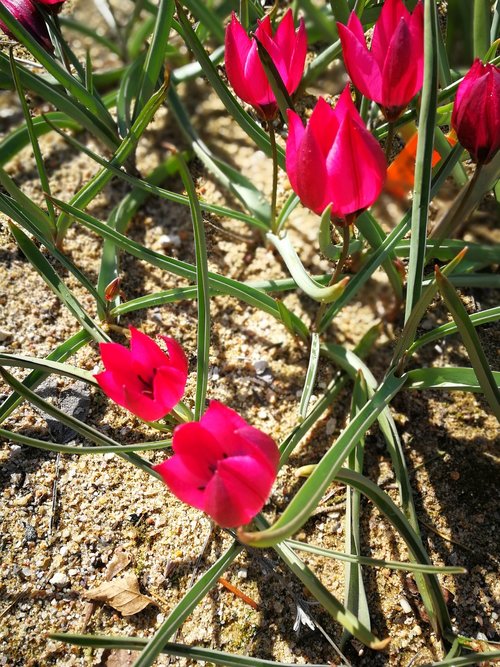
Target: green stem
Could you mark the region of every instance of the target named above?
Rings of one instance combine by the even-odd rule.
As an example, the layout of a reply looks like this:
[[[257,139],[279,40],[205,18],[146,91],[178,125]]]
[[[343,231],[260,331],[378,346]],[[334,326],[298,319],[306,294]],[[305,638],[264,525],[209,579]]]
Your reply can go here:
[[[249,15],[248,0],[240,0],[239,10],[240,16],[240,23],[247,32],[249,25]]]
[[[336,283],[340,278],[346,261],[349,255],[350,235],[350,224],[345,224],[342,228],[343,243],[341,253],[337,264],[330,280],[329,285],[330,286]],[[326,309],[328,303],[322,303],[319,308],[316,317],[313,328],[314,331],[317,331]]]
[[[268,123],[268,127],[271,149],[271,155],[273,163],[272,186],[271,213],[271,229],[274,234],[277,234],[276,223],[277,197],[278,175],[278,168],[277,149],[275,131],[271,120]]]
[[[395,126],[394,122],[389,122],[388,129],[388,133],[386,138],[385,149],[385,155],[388,166],[389,165],[392,147],[395,134]]]

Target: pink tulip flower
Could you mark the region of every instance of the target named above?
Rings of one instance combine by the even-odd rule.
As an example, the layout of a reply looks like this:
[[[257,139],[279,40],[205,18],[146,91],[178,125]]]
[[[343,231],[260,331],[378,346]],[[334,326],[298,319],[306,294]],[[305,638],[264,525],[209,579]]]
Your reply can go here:
[[[263,119],[270,120],[276,116],[278,109],[275,97],[259,57],[256,41],[248,36],[234,13],[226,30],[225,43],[225,66],[228,79],[237,95],[246,102],[252,105]],[[307,51],[307,38],[303,20],[300,21],[299,28],[295,31],[291,8],[285,15],[273,36],[270,19],[268,15],[258,24],[255,34],[273,61],[289,94],[295,92],[301,80]]]
[[[42,16],[34,4],[31,0],[0,0],[1,3],[24,28],[49,52],[53,52],[53,46],[46,26]],[[0,28],[10,37],[14,39],[14,37],[5,24],[0,20]]]
[[[292,188],[299,196],[303,204],[320,215],[328,205],[332,205],[332,217],[349,222],[378,198],[384,184],[386,172],[386,162],[384,154],[378,143],[366,128],[352,100],[348,85],[344,90],[335,108],[331,108],[323,98],[319,98],[305,129],[299,116],[294,111],[288,110],[289,133],[286,145],[286,169]]]
[[[401,0],[386,0],[374,28],[371,49],[367,48],[363,27],[355,12],[351,13],[347,26],[338,23],[338,29],[343,51],[345,66],[352,81],[362,94],[379,104],[387,120],[392,121],[396,120],[412,99],[422,89],[424,44],[423,39],[423,7],[420,1],[411,15]]]
[[[272,438],[250,425],[234,411],[213,400],[199,422],[190,422],[177,426],[173,435],[173,456],[155,467],[171,491],[182,501],[205,512],[223,527],[235,527],[248,523],[262,508],[267,500],[276,477],[280,452]]]
[[[105,371],[94,376],[103,391],[117,404],[124,407],[145,421],[153,421],[165,416],[182,398],[187,380],[188,364],[186,357],[180,345],[171,338],[162,336],[168,351],[167,355],[151,338],[130,326],[131,338],[130,349],[115,343],[100,343],[100,350]]]
[[[67,0],[35,0],[35,2],[43,6],[45,10],[53,14],[56,13],[56,14],[60,12],[64,3]]]
[[[461,145],[469,151],[473,160],[481,165],[490,162],[500,147],[500,68],[490,64],[484,64],[477,58],[468,73],[464,77],[458,88],[454,105],[451,122]]]

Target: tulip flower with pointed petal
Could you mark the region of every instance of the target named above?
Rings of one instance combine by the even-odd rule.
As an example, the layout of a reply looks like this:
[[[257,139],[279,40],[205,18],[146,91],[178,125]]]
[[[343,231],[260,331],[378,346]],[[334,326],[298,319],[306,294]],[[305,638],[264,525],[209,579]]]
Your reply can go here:
[[[31,0],[0,0],[0,2],[25,29],[49,52],[53,52],[53,46],[46,26],[42,16],[35,5]],[[0,28],[10,37],[15,38],[4,23],[0,20]]]
[[[367,47],[363,27],[355,12],[351,13],[347,26],[338,23],[338,29],[343,51],[345,67],[353,83],[361,93],[379,104],[387,120],[392,121],[396,120],[423,85],[423,57],[424,53],[423,32],[423,7],[420,0],[412,14],[406,8],[402,0],[386,0],[374,28],[370,51]]]
[[[225,66],[228,79],[237,95],[246,102],[252,105],[263,119],[269,120],[276,116],[278,109],[275,97],[259,57],[256,41],[249,37],[233,12],[230,24],[226,29],[225,44]],[[255,32],[256,37],[267,51],[278,71],[289,94],[295,92],[301,80],[307,51],[307,38],[303,20],[300,21],[299,28],[295,31],[292,12],[290,8],[283,18],[274,35],[273,34],[269,15],[260,21]]]
[[[167,355],[150,337],[130,326],[131,338],[130,349],[115,343],[101,343],[100,348],[102,359],[106,370],[94,376],[102,390],[115,402],[146,421],[154,421],[164,416],[174,408],[183,396],[187,378],[188,366],[186,357],[180,345],[171,338],[162,336],[168,351]]]
[[[452,126],[456,133],[460,144],[469,151],[473,160],[481,165],[490,162],[500,147],[500,68],[488,63],[484,64],[477,58],[471,68],[458,87],[451,120]]]
[[[344,90],[335,108],[331,108],[323,98],[319,99],[305,129],[299,116],[294,111],[288,110],[289,135],[286,146],[286,169],[292,188],[299,196],[303,204],[320,215],[328,205],[332,205],[332,218],[338,218],[349,222],[359,213],[374,203],[383,188],[386,172],[386,162],[383,152],[375,138],[369,133],[355,107],[348,86]]]
[[[246,524],[261,510],[267,500],[276,477],[280,452],[272,438],[250,425],[233,410],[213,400],[199,422],[189,422],[176,427],[173,436],[173,456],[155,467],[171,491],[182,501],[205,512],[223,527],[234,527]]]

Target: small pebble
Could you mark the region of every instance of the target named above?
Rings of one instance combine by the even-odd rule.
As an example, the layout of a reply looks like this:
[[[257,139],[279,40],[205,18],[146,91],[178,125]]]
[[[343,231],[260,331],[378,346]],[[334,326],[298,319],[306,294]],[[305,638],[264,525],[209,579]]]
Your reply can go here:
[[[56,572],[53,576],[49,581],[49,583],[57,587],[65,587],[69,582],[69,578],[64,573],[60,572]]]
[[[412,609],[406,598],[400,598],[399,600],[399,604],[402,609],[404,613],[408,614],[412,613]]]

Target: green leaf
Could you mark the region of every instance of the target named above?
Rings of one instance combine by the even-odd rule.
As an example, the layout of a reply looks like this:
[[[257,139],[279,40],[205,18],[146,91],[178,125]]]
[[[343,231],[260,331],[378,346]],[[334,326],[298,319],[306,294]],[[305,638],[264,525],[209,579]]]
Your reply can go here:
[[[337,474],[350,452],[371,425],[397,392],[403,387],[405,379],[389,375],[380,386],[374,395],[342,432],[329,450],[322,458],[311,475],[292,499],[283,513],[271,528],[261,532],[239,532],[239,537],[243,542],[252,546],[263,547],[276,545],[279,541],[291,536],[302,527],[317,506],[322,496]]]
[[[299,409],[299,416],[300,420],[304,420],[307,415],[310,401],[314,387],[318,368],[319,356],[320,349],[319,342],[319,335],[316,333],[312,333],[311,338],[310,352],[309,361],[302,393]]]
[[[156,20],[151,41],[149,45],[140,77],[140,84],[134,112],[134,119],[137,119],[149,102],[156,88],[163,64],[165,50],[168,44],[169,33],[171,29],[174,10],[174,0],[160,0],[157,10]]]
[[[491,6],[491,0],[474,0],[473,23],[473,54],[474,58],[483,58],[489,49],[490,43]]]
[[[210,341],[210,295],[206,244],[204,223],[193,181],[185,163],[179,155],[180,174],[190,202],[191,216],[193,225],[196,265],[197,302],[198,310],[197,357],[197,380],[195,402],[194,419],[199,420],[204,412],[208,381]]]
[[[279,237],[268,231],[267,238],[279,252],[291,275],[299,287],[310,297],[321,303],[330,303],[336,300],[340,297],[344,290],[349,278],[345,278],[337,283],[325,287],[318,283],[307,273],[290,240],[286,233]]]
[[[419,118],[419,128],[415,172],[415,182],[412,207],[411,238],[410,255],[408,269],[407,292],[407,299],[405,313],[405,323],[408,321],[416,304],[420,298],[425,260],[428,214],[431,192],[432,161],[434,146],[434,133],[436,114],[438,79],[437,52],[437,35],[438,31],[436,2],[425,2],[424,7],[424,78]]]
[[[440,389],[448,391],[469,391],[478,393],[483,391],[474,369],[465,367],[428,368],[414,369],[405,373],[406,380],[405,389],[415,390],[434,389]],[[500,372],[492,371],[493,382],[498,388],[500,385]]]
[[[0,366],[8,366],[40,370],[47,374],[52,373],[84,381],[95,385],[97,384],[92,373],[65,363],[48,359],[40,359],[18,354],[14,354],[0,353]]]
[[[175,607],[143,649],[138,659],[134,662],[134,667],[150,667],[162,651],[167,641],[182,624],[200,602],[216,584],[219,578],[239,554],[242,550],[242,546],[234,542],[225,552],[193,586]]]
[[[492,651],[480,652],[474,652],[468,655],[459,657],[455,657],[441,661],[426,663],[421,667],[465,667],[470,665],[474,667],[492,661],[498,661],[500,658],[500,650],[490,650]]]
[[[86,330],[81,330],[62,343],[47,356],[46,360],[49,361],[63,362],[74,354],[92,338]],[[12,393],[0,406],[0,424],[23,402],[24,398],[20,395],[16,393]],[[47,377],[48,373],[36,370],[27,375],[22,382],[23,386],[34,389]]]
[[[17,243],[22,251],[30,262],[54,293],[65,305],[80,323],[96,341],[103,342],[110,340],[109,336],[101,329],[99,325],[90,318],[72,292],[61,279],[33,242],[18,228],[11,224],[10,229]]]
[[[285,663],[251,657],[232,654],[207,648],[177,644],[168,642],[161,648],[161,653],[193,661],[211,663],[228,667],[296,667],[296,664]],[[148,640],[143,638],[90,635],[79,635],[67,633],[54,633],[49,635],[51,639],[83,647],[117,649],[126,649],[136,651],[142,650],[146,645]],[[315,665],[311,663],[309,667],[324,667],[324,665]]]

